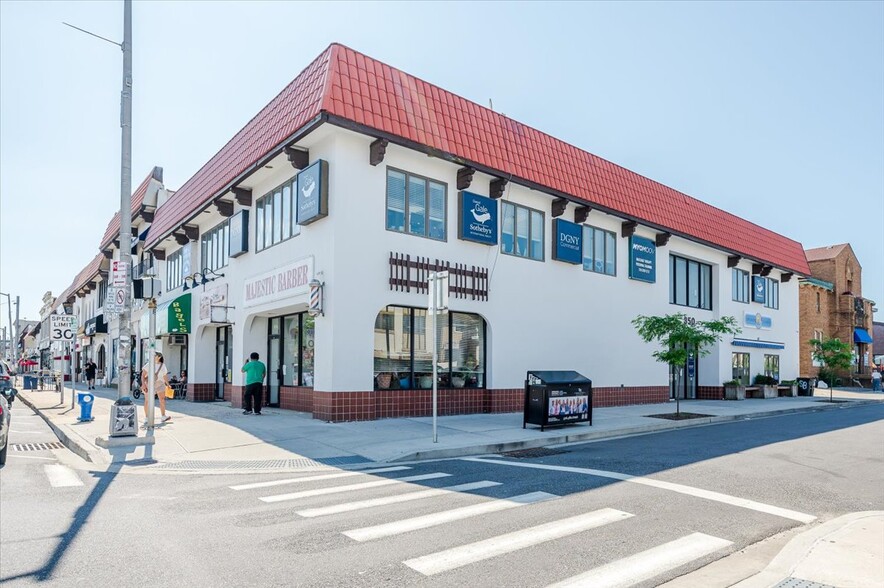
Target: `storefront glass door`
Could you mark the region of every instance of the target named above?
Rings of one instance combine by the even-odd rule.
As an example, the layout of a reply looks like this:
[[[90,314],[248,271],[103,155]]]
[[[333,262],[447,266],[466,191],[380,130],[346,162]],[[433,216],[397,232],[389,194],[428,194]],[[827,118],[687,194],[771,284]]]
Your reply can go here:
[[[216,385],[215,394],[215,398],[219,400],[224,399],[224,384],[231,381],[230,350],[231,336],[231,328],[227,326],[225,327],[220,327],[216,329],[216,372],[215,381]]]
[[[268,359],[267,363],[268,375],[268,391],[267,404],[270,406],[279,406],[279,394],[280,386],[283,382],[283,377],[281,325],[282,320],[279,316],[270,320],[270,330],[268,342]]]

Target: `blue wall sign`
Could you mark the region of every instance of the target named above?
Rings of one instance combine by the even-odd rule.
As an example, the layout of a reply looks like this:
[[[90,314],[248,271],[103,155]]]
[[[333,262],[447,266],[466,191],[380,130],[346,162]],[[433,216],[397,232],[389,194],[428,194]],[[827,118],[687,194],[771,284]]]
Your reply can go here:
[[[302,225],[307,225],[328,215],[328,163],[324,160],[319,160],[300,172],[297,177],[297,224]]]
[[[753,288],[752,301],[758,303],[764,303],[766,299],[766,278],[761,276],[753,276]]]
[[[688,376],[691,380],[695,378],[696,370],[696,359],[693,354],[690,354],[687,361],[687,368]]]
[[[555,218],[553,224],[553,239],[552,258],[556,260],[574,264],[582,264],[582,226],[560,218]]]
[[[496,245],[498,241],[498,202],[493,199],[462,190],[459,194],[459,227],[458,235],[460,239],[488,245]]]
[[[652,283],[656,282],[656,245],[653,240],[637,236],[631,236],[629,246],[629,278]]]
[[[229,232],[229,257],[234,258],[248,252],[248,232],[249,210],[244,208],[231,217],[228,222]]]
[[[762,315],[759,313],[754,313],[746,312],[744,315],[744,324],[748,327],[760,329],[768,329],[772,328],[772,317]]]

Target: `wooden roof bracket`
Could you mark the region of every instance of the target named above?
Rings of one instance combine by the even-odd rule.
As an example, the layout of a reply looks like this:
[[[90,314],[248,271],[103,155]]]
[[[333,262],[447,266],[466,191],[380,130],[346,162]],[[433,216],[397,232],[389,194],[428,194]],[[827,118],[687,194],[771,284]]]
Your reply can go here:
[[[247,207],[252,207],[252,190],[247,188],[233,187],[231,190],[235,196],[236,202],[242,206]]]
[[[457,173],[457,183],[456,185],[458,190],[467,190],[471,185],[473,176],[476,170],[468,166],[466,166],[459,169]]]
[[[727,263],[727,267],[729,268],[733,268],[737,266],[742,258],[741,256],[737,255],[732,255],[728,257]]]
[[[385,139],[377,139],[370,144],[369,151],[369,161],[370,165],[375,166],[383,162],[389,141]]]
[[[576,208],[574,212],[574,221],[577,225],[583,223],[587,220],[588,216],[592,209],[588,206],[581,206]]]
[[[309,165],[309,150],[297,148],[290,146],[286,146],[284,151],[291,165],[296,169],[301,170],[305,168]]]
[[[551,217],[556,218],[563,215],[566,209],[568,202],[568,200],[564,198],[559,198],[552,201],[551,208]]]
[[[621,237],[626,238],[633,236],[635,232],[637,225],[637,221],[624,221],[621,226]]]
[[[663,232],[661,233],[657,233],[655,237],[655,245],[658,247],[662,247],[667,245],[672,234],[668,232]]]
[[[490,181],[489,188],[489,196],[493,199],[498,199],[502,197],[505,191],[508,180],[501,178],[497,178]]]

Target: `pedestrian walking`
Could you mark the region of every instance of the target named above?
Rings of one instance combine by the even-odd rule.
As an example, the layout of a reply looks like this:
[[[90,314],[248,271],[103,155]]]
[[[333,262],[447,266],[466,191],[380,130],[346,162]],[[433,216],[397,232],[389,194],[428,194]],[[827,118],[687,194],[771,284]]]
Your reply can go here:
[[[882,375],[878,369],[874,369],[871,375],[872,383],[872,387],[873,391],[881,391]]]
[[[243,402],[244,406],[243,414],[252,414],[254,405],[254,415],[261,415],[262,402],[263,398],[263,384],[266,373],[266,368],[265,364],[259,361],[259,354],[256,352],[252,352],[249,359],[240,370],[245,374],[245,390]]]
[[[162,353],[156,352],[154,358],[153,366],[147,363],[143,366],[141,377],[142,379],[142,390],[144,390],[144,410],[145,418],[142,427],[147,429],[149,414],[148,416],[149,382],[149,369],[154,370],[154,393],[158,396],[161,415],[158,422],[163,423],[171,419],[166,413],[166,399],[165,390],[169,383],[168,371],[164,363],[164,359]]]
[[[89,359],[85,365],[85,375],[87,382],[88,389],[95,389],[95,380],[97,368],[96,364]]]

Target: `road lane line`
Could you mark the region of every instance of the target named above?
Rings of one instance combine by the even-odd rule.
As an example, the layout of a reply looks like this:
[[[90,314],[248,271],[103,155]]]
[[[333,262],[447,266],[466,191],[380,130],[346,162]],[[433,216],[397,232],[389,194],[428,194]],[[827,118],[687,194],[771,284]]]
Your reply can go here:
[[[578,533],[632,517],[632,514],[609,508],[595,511],[525,529],[428,555],[404,561],[404,564],[425,575],[429,576],[461,567],[473,563]]]
[[[615,472],[585,468],[526,463],[518,463],[486,458],[461,458],[465,461],[472,461],[489,464],[574,473],[609,478],[675,492],[735,506],[794,520],[806,524],[814,521],[817,517],[812,515],[726,494],[689,486]]]
[[[52,487],[68,487],[83,486],[83,483],[75,471],[61,464],[45,464],[43,468]]]
[[[695,533],[602,566],[549,586],[546,588],[625,588],[653,578],[695,560],[732,545],[731,541],[700,533]]]
[[[370,482],[305,491],[287,494],[278,495],[263,497],[258,499],[268,503],[272,503],[303,498],[360,490],[416,481],[420,481],[452,476],[444,472],[427,474],[395,479],[387,479]]]
[[[296,478],[292,478],[231,486],[230,489],[237,491],[285,485],[317,481],[347,477],[380,473],[386,473],[411,469],[410,467],[404,466],[389,467],[357,471],[350,471]]]
[[[324,507],[308,509],[296,512],[298,515],[309,518],[329,515],[411,501],[434,497],[457,492],[464,492],[501,485],[501,482],[485,481],[477,482],[412,492],[379,498],[345,503]]]
[[[494,512],[506,510],[534,503],[558,498],[558,496],[544,492],[533,492],[505,499],[493,500],[483,503],[379,525],[346,531],[343,534],[357,541],[367,541],[377,539],[441,525],[446,523]]]

